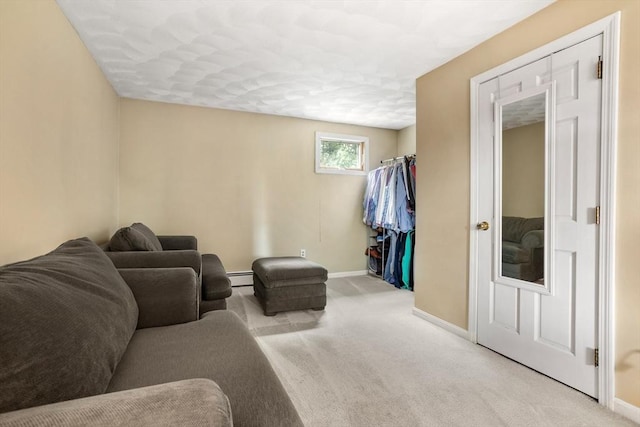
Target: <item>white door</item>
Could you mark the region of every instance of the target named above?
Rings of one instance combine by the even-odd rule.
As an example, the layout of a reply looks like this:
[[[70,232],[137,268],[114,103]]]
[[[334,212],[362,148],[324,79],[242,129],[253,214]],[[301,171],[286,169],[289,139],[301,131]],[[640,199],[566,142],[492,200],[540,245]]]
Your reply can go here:
[[[597,63],[602,50],[602,36],[597,36],[480,85],[479,92],[478,214],[487,230],[478,229],[477,339],[478,343],[594,397],[598,395],[598,378],[595,359],[597,340],[597,323],[598,232],[596,208],[599,204],[600,129],[601,123],[601,82],[597,74]],[[544,232],[535,227],[535,217],[543,217]],[[526,243],[511,241],[533,230]]]

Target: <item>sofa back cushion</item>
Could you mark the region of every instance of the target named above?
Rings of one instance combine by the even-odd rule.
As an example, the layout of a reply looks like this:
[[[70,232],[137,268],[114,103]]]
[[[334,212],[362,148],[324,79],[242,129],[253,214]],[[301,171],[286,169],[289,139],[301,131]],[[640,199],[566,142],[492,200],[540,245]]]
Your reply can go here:
[[[0,267],[0,413],[8,411],[104,393],[136,327],[138,310],[133,294],[109,259],[100,248],[87,238],[67,241],[50,253],[30,260]]]
[[[513,217],[506,216],[502,218],[502,239],[511,242],[520,243],[524,235],[530,231],[535,230],[544,230],[544,217],[531,218]]]
[[[147,227],[141,223],[135,223],[128,227],[123,227],[116,231],[109,242],[109,251],[162,251],[163,249],[159,240],[155,234]]]

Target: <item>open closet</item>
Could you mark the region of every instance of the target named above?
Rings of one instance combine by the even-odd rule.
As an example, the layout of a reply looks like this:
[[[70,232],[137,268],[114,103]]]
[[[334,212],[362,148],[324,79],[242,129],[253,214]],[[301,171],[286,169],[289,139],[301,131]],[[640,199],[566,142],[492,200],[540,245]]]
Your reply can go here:
[[[368,272],[379,277],[398,288],[413,290],[413,257],[415,245],[415,196],[416,158],[415,154],[381,161],[382,166],[368,173],[367,185],[364,197],[363,206],[364,211],[363,222],[370,227],[369,239],[365,253],[368,257]]]

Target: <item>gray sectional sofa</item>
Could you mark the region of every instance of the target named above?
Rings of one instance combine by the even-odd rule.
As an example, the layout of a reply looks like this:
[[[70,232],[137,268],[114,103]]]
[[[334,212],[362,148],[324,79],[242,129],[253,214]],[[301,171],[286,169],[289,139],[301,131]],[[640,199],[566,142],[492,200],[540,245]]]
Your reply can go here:
[[[198,278],[192,267],[117,269],[101,248],[86,238],[67,241],[50,253],[34,259],[0,267],[0,425],[138,425],[297,426],[303,425],[294,406],[265,356],[244,324],[236,315],[225,310],[207,312],[199,319]]]

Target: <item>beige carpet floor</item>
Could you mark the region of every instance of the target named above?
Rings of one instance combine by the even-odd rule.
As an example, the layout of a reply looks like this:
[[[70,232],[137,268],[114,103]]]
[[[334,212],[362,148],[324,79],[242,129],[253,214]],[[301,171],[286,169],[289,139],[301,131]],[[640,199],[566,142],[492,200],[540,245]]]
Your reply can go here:
[[[307,426],[631,426],[635,424],[601,407],[591,398],[536,372],[439,328],[412,314],[413,293],[398,289],[369,275],[348,278],[330,279],[327,284],[327,306],[324,312],[306,311],[280,313],[273,317],[264,317],[251,287],[235,288],[227,306],[245,321],[270,360]]]

